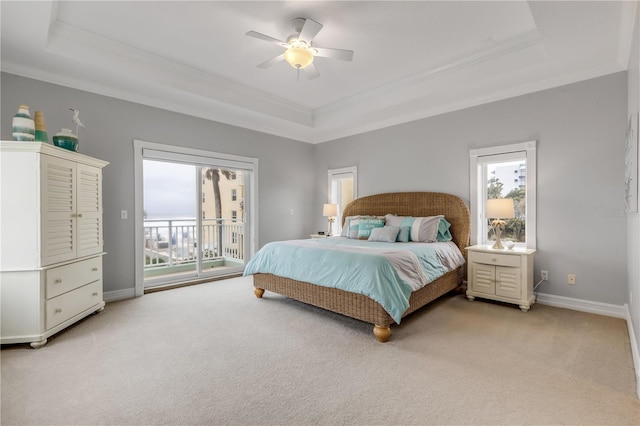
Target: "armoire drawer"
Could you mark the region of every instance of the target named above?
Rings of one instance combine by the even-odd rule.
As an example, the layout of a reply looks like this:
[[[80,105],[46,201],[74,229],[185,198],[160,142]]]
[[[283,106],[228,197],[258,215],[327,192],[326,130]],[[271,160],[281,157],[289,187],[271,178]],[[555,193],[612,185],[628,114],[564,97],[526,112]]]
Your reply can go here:
[[[47,330],[67,320],[102,301],[102,279],[94,282],[46,301],[46,328]]]
[[[46,270],[46,299],[50,299],[57,296],[102,278],[102,256],[92,258],[88,259],[58,267]]]

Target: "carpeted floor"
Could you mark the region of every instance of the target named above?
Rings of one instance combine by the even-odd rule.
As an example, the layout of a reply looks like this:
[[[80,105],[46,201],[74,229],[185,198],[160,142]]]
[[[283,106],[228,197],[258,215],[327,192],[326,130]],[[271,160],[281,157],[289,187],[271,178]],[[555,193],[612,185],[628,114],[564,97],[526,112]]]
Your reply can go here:
[[[376,343],[369,325],[267,293],[261,300],[254,297],[250,278],[237,278],[150,294],[137,298],[108,304],[105,310],[54,336],[42,350],[32,350],[26,345],[4,346],[1,352],[1,421],[2,425],[99,424],[278,424],[289,425],[316,424],[396,425],[423,424],[573,424],[640,424],[640,403],[635,396],[635,377],[625,321],[535,304],[527,314],[512,306],[481,301],[469,302],[462,296],[445,297],[405,319],[400,327],[393,327],[389,343]]]

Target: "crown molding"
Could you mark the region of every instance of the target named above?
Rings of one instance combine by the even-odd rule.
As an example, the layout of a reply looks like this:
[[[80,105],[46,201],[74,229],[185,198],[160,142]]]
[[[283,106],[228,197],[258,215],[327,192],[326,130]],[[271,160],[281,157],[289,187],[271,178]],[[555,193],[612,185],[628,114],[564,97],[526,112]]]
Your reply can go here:
[[[472,67],[481,63],[531,47],[543,44],[538,31],[532,31],[508,40],[502,43],[441,65],[383,86],[345,99],[327,106],[316,109],[316,117],[327,116],[334,114],[339,114],[344,110],[370,103],[394,93],[427,83],[435,78],[461,70]]]
[[[249,87],[229,79],[200,70],[143,50],[92,33],[56,20],[51,26],[46,50],[51,53],[105,68],[121,75],[125,69],[128,74],[149,75],[164,85],[192,95],[210,98],[243,108],[270,115],[308,127],[314,127],[314,112],[309,108],[300,105]]]
[[[428,104],[428,95],[423,96],[402,104],[397,104],[384,109],[378,109],[370,112],[365,116],[349,120],[349,125],[334,126],[315,133],[311,143],[320,143],[381,129],[447,113],[541,91],[619,72],[626,70],[616,62],[538,81],[500,90],[501,87],[488,87],[483,94],[471,98],[461,99],[451,99],[448,103],[432,106]]]
[[[209,99],[205,107],[194,108],[191,101],[180,102],[180,96],[173,95],[164,97],[146,95],[128,90],[120,90],[112,86],[108,86],[38,69],[20,66],[7,62],[3,62],[0,67],[3,72],[83,91],[157,108],[247,129],[263,133],[309,143],[313,141],[310,129],[285,120],[278,119],[268,115],[236,107]]]

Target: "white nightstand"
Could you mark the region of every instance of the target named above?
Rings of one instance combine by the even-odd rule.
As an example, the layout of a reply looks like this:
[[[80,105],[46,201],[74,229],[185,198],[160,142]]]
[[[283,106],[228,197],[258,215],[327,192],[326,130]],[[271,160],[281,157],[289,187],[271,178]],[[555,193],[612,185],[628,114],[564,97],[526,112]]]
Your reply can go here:
[[[310,237],[313,238],[327,238],[327,235],[313,234],[311,234]]]
[[[467,247],[468,267],[468,289],[466,293],[468,299],[472,301],[477,297],[517,304],[525,313],[535,301],[535,296],[533,292],[533,264],[535,249],[504,249],[496,250],[484,245]]]

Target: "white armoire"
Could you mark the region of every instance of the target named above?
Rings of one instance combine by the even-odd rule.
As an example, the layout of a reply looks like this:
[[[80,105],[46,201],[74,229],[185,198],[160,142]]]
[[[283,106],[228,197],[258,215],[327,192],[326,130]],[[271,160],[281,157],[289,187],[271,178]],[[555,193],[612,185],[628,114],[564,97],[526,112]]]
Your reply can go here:
[[[102,169],[109,163],[44,143],[0,141],[0,306],[1,312],[0,339],[2,344],[29,342],[33,348],[44,346],[48,337],[91,314],[104,309],[102,271],[103,241],[102,197]]]

